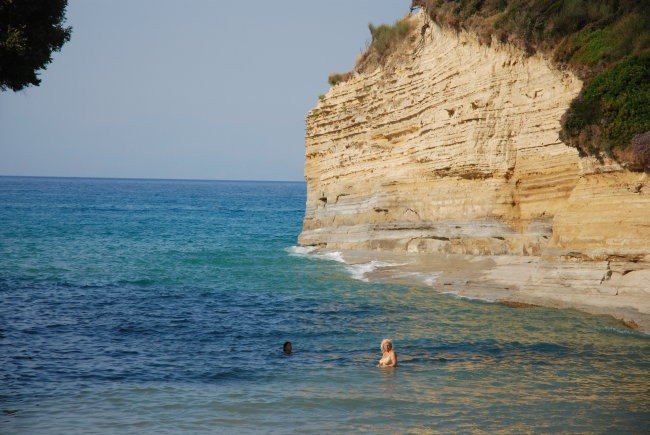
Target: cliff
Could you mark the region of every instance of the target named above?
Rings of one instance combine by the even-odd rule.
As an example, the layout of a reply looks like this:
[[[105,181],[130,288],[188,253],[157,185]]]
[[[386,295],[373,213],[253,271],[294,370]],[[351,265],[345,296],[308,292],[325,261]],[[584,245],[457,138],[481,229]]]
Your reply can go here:
[[[408,18],[415,23],[410,45],[374,71],[358,74],[332,88],[307,115],[305,176],[307,181],[306,211],[300,245],[337,249],[494,256],[494,266],[483,275],[483,281],[522,288],[531,286],[557,295],[558,300],[577,294],[634,295],[642,302],[625,302],[632,310],[650,312],[650,185],[647,174],[630,172],[614,162],[584,158],[559,139],[560,119],[581,88],[581,81],[571,73],[557,70],[541,56],[530,57],[515,47],[501,44],[482,45],[474,35],[440,28],[421,13]],[[536,267],[521,268],[521,257]]]

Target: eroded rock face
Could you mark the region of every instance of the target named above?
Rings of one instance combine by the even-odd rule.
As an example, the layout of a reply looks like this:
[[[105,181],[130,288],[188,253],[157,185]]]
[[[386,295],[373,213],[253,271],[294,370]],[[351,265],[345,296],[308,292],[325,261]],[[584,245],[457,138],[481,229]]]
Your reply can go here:
[[[629,172],[614,163],[602,163],[579,156],[576,150],[563,144],[558,137],[561,116],[581,89],[581,82],[569,72],[561,72],[540,57],[527,57],[514,47],[493,44],[491,48],[480,44],[473,35],[445,30],[431,23],[421,36],[424,15],[416,15],[417,28],[412,47],[384,67],[333,87],[307,116],[305,177],[308,183],[306,216],[299,243],[327,248],[490,255],[521,255],[559,258],[645,262],[650,261],[650,186],[646,174]]]

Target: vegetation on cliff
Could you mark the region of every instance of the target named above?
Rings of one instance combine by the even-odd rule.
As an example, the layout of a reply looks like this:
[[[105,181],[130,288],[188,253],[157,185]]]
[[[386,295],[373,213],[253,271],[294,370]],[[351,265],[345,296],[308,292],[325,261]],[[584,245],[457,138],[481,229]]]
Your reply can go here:
[[[632,0],[412,0],[412,7],[423,7],[431,18],[440,25],[459,30],[463,29],[475,32],[483,43],[490,44],[494,40],[516,44],[530,54],[539,51],[549,55],[560,68],[568,67],[584,80],[584,87],[563,118],[561,137],[566,143],[576,147],[584,154],[600,156],[603,152],[634,169],[650,170],[650,16],[647,2]]]
[[[583,153],[596,154],[603,151],[630,165],[633,169],[650,169],[650,52],[636,56],[630,56],[610,69],[598,75],[585,86],[579,97],[572,102],[570,109],[563,118],[563,129],[560,137],[567,142],[577,145]]]
[[[390,55],[399,51],[410,35],[412,34],[413,26],[412,22],[404,18],[396,21],[393,25],[383,24],[376,26],[371,23],[368,25],[371,36],[371,39],[366,49],[356,62],[355,68],[351,71],[343,73],[334,73],[329,75],[328,80],[329,84],[333,86],[339,83],[347,81],[356,73],[367,72],[381,65],[383,66]]]
[[[360,72],[364,72],[372,69],[379,65],[384,65],[388,57],[392,53],[397,52],[405,42],[413,29],[413,23],[405,18],[397,21],[392,25],[383,24],[376,26],[371,23],[368,26],[371,36],[371,40],[368,47],[361,56],[357,59],[355,71]]]
[[[457,31],[467,30],[476,34],[481,42],[490,45],[494,41],[513,44],[520,47],[530,55],[538,51],[552,59],[560,69],[569,68],[584,81],[583,89],[562,119],[561,140],[579,150],[582,155],[610,156],[634,170],[650,170],[650,18],[647,1],[625,0],[412,0],[412,8],[423,7],[431,19],[440,25]],[[329,84],[334,85],[349,80],[354,74],[368,71],[385,64],[388,57],[399,52],[414,32],[408,19],[404,18],[391,25],[369,26],[372,38],[366,50],[357,60],[354,70],[346,73],[336,73],[329,76]]]

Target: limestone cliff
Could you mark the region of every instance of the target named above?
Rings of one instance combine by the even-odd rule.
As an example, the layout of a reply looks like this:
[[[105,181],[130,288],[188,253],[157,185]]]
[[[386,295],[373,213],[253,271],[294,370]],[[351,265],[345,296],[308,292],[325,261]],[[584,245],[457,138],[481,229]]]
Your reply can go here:
[[[410,48],[373,72],[354,75],[350,80],[332,87],[307,116],[305,176],[308,184],[306,214],[299,244],[335,249],[345,249],[483,255],[517,255],[563,262],[586,261],[605,262],[599,281],[647,268],[650,257],[650,185],[647,174],[629,172],[613,162],[599,162],[592,158],[581,158],[576,150],[559,141],[560,118],[581,88],[581,81],[569,72],[559,71],[541,57],[529,57],[511,45],[481,45],[473,35],[444,29],[430,22],[423,28],[424,14],[412,15],[417,27]]]

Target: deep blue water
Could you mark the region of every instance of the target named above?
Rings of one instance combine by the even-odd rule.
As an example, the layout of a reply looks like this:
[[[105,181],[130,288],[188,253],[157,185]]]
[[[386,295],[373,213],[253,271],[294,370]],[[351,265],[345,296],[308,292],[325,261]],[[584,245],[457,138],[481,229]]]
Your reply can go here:
[[[37,178],[0,177],[0,433],[223,433],[422,432],[647,433],[650,429],[650,337],[629,330],[611,318],[592,316],[569,310],[517,309],[440,294],[432,286],[401,286],[359,281],[345,264],[302,254],[294,246],[302,224],[305,199],[305,183]],[[401,366],[393,370],[376,369],[380,340],[393,337]],[[287,358],[280,352],[284,340],[292,340],[295,353]]]

